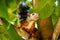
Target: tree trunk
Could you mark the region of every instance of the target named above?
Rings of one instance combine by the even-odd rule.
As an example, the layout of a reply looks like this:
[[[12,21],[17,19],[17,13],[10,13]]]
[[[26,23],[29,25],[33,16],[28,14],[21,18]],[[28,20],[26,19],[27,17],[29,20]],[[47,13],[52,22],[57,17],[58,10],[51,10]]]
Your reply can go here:
[[[51,40],[52,39],[53,29],[51,17],[47,17],[49,18],[41,19],[39,20],[38,24],[39,30],[43,39],[44,40]]]

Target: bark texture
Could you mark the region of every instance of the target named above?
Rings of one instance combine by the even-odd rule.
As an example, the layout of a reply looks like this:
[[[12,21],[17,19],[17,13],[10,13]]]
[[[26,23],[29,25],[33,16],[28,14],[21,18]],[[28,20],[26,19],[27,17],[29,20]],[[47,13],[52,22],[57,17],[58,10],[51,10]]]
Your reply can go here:
[[[59,16],[58,20],[55,30],[54,29],[52,40],[58,40],[58,37],[60,33],[60,18]]]
[[[1,17],[0,20],[0,27],[1,29],[3,24],[2,23]]]
[[[33,5],[35,9],[36,9],[40,1],[41,0],[32,0]]]
[[[44,40],[51,40],[52,39],[53,29],[51,17],[49,17],[45,19],[40,19],[38,23],[39,30],[43,39]]]

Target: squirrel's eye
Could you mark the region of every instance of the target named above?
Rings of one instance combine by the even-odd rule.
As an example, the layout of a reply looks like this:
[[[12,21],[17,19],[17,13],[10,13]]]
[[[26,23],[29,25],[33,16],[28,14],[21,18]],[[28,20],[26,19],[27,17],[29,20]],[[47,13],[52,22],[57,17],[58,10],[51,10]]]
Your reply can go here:
[[[34,15],[33,13],[32,15]]]

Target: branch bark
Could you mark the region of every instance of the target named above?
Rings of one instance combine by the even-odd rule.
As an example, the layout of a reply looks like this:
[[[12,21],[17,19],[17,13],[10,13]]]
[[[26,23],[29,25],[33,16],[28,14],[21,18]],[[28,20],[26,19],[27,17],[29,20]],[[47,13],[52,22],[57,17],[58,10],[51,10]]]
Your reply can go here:
[[[58,40],[58,38],[60,31],[60,18],[59,16],[58,21],[56,27],[53,34],[52,40]]]
[[[41,19],[40,19],[38,23],[39,29],[39,30],[41,33],[43,40],[51,40],[52,39],[53,29],[51,17],[47,17],[49,18]]]
[[[1,29],[3,24],[2,23],[1,17],[0,20],[0,27]]]
[[[32,1],[34,8],[37,8],[38,4],[40,1],[41,0],[32,0]]]

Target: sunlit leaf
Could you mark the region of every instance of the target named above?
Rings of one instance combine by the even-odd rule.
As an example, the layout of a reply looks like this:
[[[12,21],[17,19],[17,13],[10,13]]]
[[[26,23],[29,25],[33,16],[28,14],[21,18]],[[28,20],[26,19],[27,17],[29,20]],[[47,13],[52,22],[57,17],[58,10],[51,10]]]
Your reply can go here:
[[[22,39],[18,34],[15,29],[13,25],[9,24],[6,20],[3,20],[3,25],[6,31],[7,35],[5,33],[6,37],[9,36],[10,38],[10,40],[22,40]]]
[[[52,15],[53,12],[55,7],[54,6],[54,2],[56,1],[48,0],[41,0],[38,6],[36,11],[40,14],[40,18],[46,18]]]
[[[60,16],[60,0],[58,0],[58,5],[56,7],[56,15],[59,16]]]
[[[5,0],[1,0],[0,3],[0,17],[5,18],[7,20],[9,20],[9,18],[6,5],[5,2]]]
[[[21,40],[23,39],[19,36],[14,28],[15,27],[11,25],[10,29],[8,31],[11,36],[12,39],[15,40]]]
[[[56,14],[52,14],[52,19],[53,27],[55,28],[58,20],[58,16],[56,16]],[[53,12],[55,13],[55,11]]]

